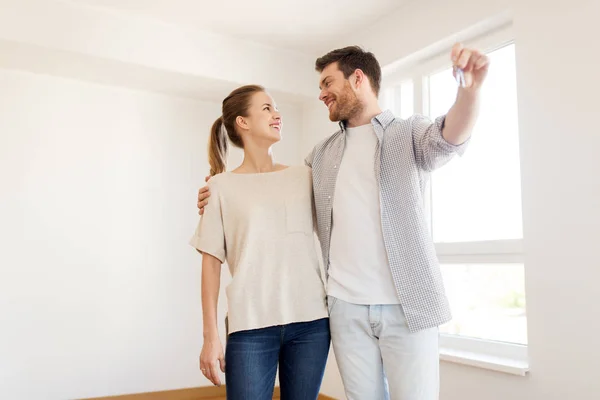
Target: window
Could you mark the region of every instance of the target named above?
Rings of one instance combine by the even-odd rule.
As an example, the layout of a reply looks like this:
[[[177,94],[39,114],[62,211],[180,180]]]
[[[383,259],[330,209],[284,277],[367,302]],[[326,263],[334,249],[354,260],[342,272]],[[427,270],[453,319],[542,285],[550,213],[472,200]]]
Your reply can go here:
[[[441,328],[441,332],[451,334],[496,341],[523,344],[527,344],[525,310],[525,300],[522,263],[498,264],[442,264],[442,273],[453,312],[453,320]]]
[[[488,54],[492,62],[490,71],[482,91],[482,103],[481,112],[468,150],[463,157],[457,158],[446,167],[438,170],[432,176],[432,207],[433,236],[435,242],[458,242],[515,239],[522,238],[519,146],[517,110],[516,79],[514,45],[509,45]],[[451,68],[428,76],[429,102],[429,116],[434,118],[447,112],[454,102],[456,87]]]
[[[525,313],[524,272],[522,262],[504,264],[502,259],[492,255],[476,264],[465,263],[474,252],[477,242],[488,242],[490,250],[506,244],[505,240],[519,240],[523,238],[522,227],[515,61],[514,45],[510,44],[488,54],[492,63],[482,94],[481,112],[467,152],[431,175],[431,211],[432,235],[436,244],[449,243],[446,247],[438,247],[438,254],[454,256],[454,262],[442,261],[442,270],[454,314],[453,322],[441,328],[441,332],[514,343],[527,344]],[[452,106],[457,88],[450,68],[426,77],[427,83],[430,117],[434,118],[445,113]]]
[[[396,116],[400,116],[400,118],[406,119],[414,114],[414,86],[412,81],[406,81],[398,85],[385,89],[383,95],[383,102],[386,106],[386,108],[390,109]]]
[[[442,273],[454,320],[440,328],[442,348],[449,348],[453,358],[457,349],[472,353],[486,352],[495,358],[505,356],[526,362],[527,327],[525,301],[519,146],[516,81],[515,46],[507,38],[510,32],[490,34],[473,46],[485,50],[491,61],[491,67],[481,94],[482,98],[481,111],[467,151],[463,157],[455,157],[450,163],[433,173],[425,207],[429,210],[431,232],[440,261]],[[452,74],[448,47],[440,57],[407,66],[386,79],[401,84],[387,86],[382,104],[405,119],[414,112],[427,115],[433,119],[446,113],[456,100],[457,84]],[[526,363],[516,363],[512,372],[524,373]],[[414,96],[412,102],[407,97],[409,92]]]

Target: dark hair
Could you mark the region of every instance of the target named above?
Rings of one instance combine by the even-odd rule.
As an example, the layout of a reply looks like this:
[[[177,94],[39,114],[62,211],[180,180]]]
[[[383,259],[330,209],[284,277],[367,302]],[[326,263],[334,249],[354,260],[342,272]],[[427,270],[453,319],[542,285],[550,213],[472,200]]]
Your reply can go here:
[[[211,128],[208,147],[208,151],[210,168],[210,175],[213,176],[226,170],[226,166],[228,150],[228,138],[235,147],[243,148],[243,142],[235,127],[236,119],[239,115],[247,118],[252,96],[256,93],[265,91],[264,87],[257,85],[246,85],[238,88],[231,92],[222,102],[222,116],[217,119],[213,124]]]
[[[375,93],[378,97],[381,85],[381,68],[373,53],[364,50],[358,46],[350,46],[343,48],[334,50],[321,57],[316,60],[315,67],[318,72],[322,72],[327,66],[334,63],[338,62],[338,67],[343,73],[346,80],[357,69],[361,69],[368,78]]]

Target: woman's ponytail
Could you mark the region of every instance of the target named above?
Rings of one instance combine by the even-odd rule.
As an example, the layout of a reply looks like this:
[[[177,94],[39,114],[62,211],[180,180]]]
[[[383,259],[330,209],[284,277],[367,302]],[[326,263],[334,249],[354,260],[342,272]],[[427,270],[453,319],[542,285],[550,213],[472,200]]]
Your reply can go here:
[[[210,175],[213,176],[223,172],[226,170],[227,157],[228,153],[228,143],[227,134],[223,126],[223,118],[219,117],[212,125],[209,139],[208,152],[210,168]]]

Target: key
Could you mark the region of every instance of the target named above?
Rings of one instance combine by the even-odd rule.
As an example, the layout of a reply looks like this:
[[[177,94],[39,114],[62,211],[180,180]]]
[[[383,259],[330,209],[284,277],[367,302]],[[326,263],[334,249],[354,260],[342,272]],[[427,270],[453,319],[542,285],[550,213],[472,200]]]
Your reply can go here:
[[[462,69],[456,66],[455,65],[454,69],[457,83],[459,86],[464,88],[466,85],[465,79],[464,77],[464,73]]]

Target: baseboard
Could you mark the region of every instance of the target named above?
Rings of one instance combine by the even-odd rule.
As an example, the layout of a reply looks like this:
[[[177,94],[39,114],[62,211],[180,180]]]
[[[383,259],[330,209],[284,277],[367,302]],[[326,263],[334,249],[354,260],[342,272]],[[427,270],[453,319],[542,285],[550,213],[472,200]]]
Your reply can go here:
[[[153,392],[131,394],[115,396],[94,398],[82,399],[83,400],[193,400],[225,398],[226,394],[225,386],[219,387],[202,387],[183,389]],[[275,387],[273,399],[280,399],[280,387]],[[319,395],[319,400],[337,400],[331,397],[323,395]]]
[[[152,392],[121,395],[116,396],[92,398],[83,400],[191,400],[217,398],[226,396],[225,386],[218,387],[212,386],[214,387],[201,387],[182,389]]]
[[[225,386],[220,387],[202,387],[182,389],[162,391],[141,393],[129,394],[113,396],[81,399],[82,400],[191,400],[208,398],[221,396],[225,396]]]

